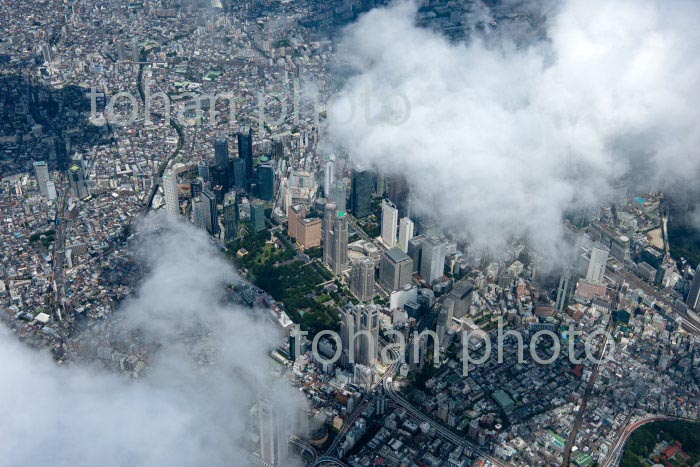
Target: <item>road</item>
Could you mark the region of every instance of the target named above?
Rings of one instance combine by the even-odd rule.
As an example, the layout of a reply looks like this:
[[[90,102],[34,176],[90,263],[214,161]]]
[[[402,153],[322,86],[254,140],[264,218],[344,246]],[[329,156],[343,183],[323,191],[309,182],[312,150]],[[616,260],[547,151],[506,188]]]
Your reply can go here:
[[[650,416],[633,422],[627,425],[616,442],[604,461],[600,465],[600,467],[610,467],[619,465],[627,440],[635,430],[642,426],[656,421],[667,420],[678,420],[678,417],[664,416]]]
[[[577,414],[571,431],[567,440],[564,451],[564,460],[563,465],[567,467],[570,463],[571,452],[575,443],[578,431],[582,423],[587,404],[597,379],[599,375],[602,363],[605,358],[610,334],[610,330],[614,321],[610,318],[604,334],[604,339],[600,356],[593,369],[589,379]]]

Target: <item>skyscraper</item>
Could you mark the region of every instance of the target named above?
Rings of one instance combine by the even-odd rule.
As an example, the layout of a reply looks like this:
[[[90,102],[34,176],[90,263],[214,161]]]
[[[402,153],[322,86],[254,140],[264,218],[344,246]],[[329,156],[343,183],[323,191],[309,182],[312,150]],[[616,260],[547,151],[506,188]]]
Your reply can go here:
[[[168,215],[175,218],[179,216],[180,212],[178,189],[177,174],[170,170],[164,174],[162,179],[165,203],[165,208]]]
[[[380,281],[385,287],[391,291],[396,291],[401,289],[406,285],[411,283],[413,271],[413,261],[404,251],[397,247],[394,247],[382,253],[380,263],[380,274],[379,272]]]
[[[700,265],[698,265],[697,269],[696,267],[694,278],[689,292],[686,300],[686,304],[692,309],[698,311],[698,307],[700,304]]]
[[[273,166],[271,162],[265,161],[259,165],[257,170],[258,180],[257,188],[259,197],[263,200],[268,201],[273,201],[275,194],[275,174]]]
[[[608,260],[609,250],[601,245],[594,245],[591,249],[589,262],[586,275],[586,280],[597,283],[602,283],[606,269],[607,262]]]
[[[332,185],[335,180],[335,166],[334,162],[329,160],[325,163],[323,177],[323,190],[325,198],[330,198],[330,192]]]
[[[81,167],[77,165],[72,165],[69,170],[69,178],[70,192],[72,197],[75,198],[82,199],[88,196],[87,184],[86,184],[83,171]]]
[[[409,216],[409,186],[407,181],[402,175],[392,175],[386,177],[386,195],[396,206],[401,216]]]
[[[340,334],[343,351],[341,361],[344,366],[355,363],[372,368],[376,362],[378,349],[379,323],[378,308],[374,305],[358,305],[348,304],[341,312]]]
[[[261,200],[254,200],[251,204],[251,222],[255,231],[257,232],[265,229],[266,225],[265,219],[264,204]]]
[[[413,272],[419,272],[421,268],[422,263],[423,247],[423,243],[425,239],[425,235],[418,235],[409,240],[407,254],[412,259],[413,263]]]
[[[287,458],[288,453],[289,433],[289,422],[285,408],[281,406],[280,402],[272,398],[264,397],[259,400],[257,405],[260,446],[260,454],[263,460],[267,461],[274,466],[279,466],[283,465]]]
[[[374,261],[368,257],[357,258],[352,261],[352,266],[350,277],[350,287],[355,296],[361,301],[365,302],[371,300],[374,295],[375,277],[375,270]]]
[[[207,231],[212,236],[218,235],[219,231],[218,215],[217,208],[217,203],[215,195],[208,187],[204,187],[201,193],[202,205],[204,217],[204,224]]]
[[[335,275],[339,275],[347,267],[348,259],[348,222],[346,212],[339,211],[334,221],[332,245],[332,270]]]
[[[420,271],[421,278],[431,285],[435,280],[443,275],[444,271],[446,248],[446,244],[438,236],[431,236],[423,241],[422,250],[422,257]]]
[[[328,197],[329,201],[336,204],[337,209],[340,211],[346,211],[346,190],[344,182],[341,180],[336,180],[332,183]]]
[[[235,193],[227,193],[225,196],[222,219],[225,231],[225,241],[228,242],[232,241],[237,237],[239,218],[238,205],[236,202],[236,197]]]
[[[254,165],[253,167],[253,134],[252,127],[246,132],[242,129],[237,135],[238,151],[239,157],[245,161],[246,167],[246,180],[253,180]]]
[[[205,229],[206,227],[204,217],[204,207],[202,199],[200,195],[196,195],[192,200],[192,221],[195,226],[200,229]]]
[[[398,211],[395,205],[385,198],[382,202],[382,210],[381,233],[382,240],[390,249],[396,245],[396,241],[398,218]]]
[[[218,177],[217,183],[221,185],[225,192],[229,187],[229,158],[228,141],[224,138],[216,138],[214,143],[215,153],[216,169]]]
[[[332,255],[333,233],[333,224],[336,213],[336,205],[333,203],[327,203],[324,210],[323,227],[323,262],[330,268],[332,268]]]
[[[398,246],[404,251],[408,251],[408,242],[413,238],[414,232],[414,224],[412,220],[408,217],[404,217],[400,219],[399,230],[399,235]]]
[[[50,179],[49,177],[48,164],[44,161],[38,161],[34,163],[35,174],[37,182],[41,195],[48,198],[48,193],[47,184]]]
[[[352,187],[350,201],[350,208],[356,218],[360,219],[369,216],[372,212],[371,207],[372,195],[374,184],[374,173],[368,170],[354,170],[352,178]]]
[[[233,159],[232,163],[233,173],[233,185],[238,189],[243,190],[246,188],[247,184],[246,161],[243,158],[240,157]]]

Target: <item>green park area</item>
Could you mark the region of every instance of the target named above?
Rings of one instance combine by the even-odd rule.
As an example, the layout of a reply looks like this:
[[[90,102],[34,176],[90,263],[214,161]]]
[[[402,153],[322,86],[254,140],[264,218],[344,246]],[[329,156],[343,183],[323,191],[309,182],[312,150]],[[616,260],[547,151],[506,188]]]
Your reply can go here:
[[[287,238],[281,233],[275,233],[280,237],[274,237],[268,229],[257,232],[248,227],[243,235],[231,244],[228,253],[243,274],[254,284],[267,292],[276,300],[282,303],[287,313],[294,322],[300,324],[303,330],[308,331],[310,337],[322,330],[335,329],[338,323],[338,308],[350,300],[349,294],[341,284],[333,281],[331,273],[325,269],[315,254],[310,255],[311,261],[307,263],[301,260]]]
[[[700,423],[681,421],[659,421],[642,426],[631,435],[627,443],[620,465],[622,467],[648,467],[658,464],[678,467],[687,466],[691,467],[700,464]]]

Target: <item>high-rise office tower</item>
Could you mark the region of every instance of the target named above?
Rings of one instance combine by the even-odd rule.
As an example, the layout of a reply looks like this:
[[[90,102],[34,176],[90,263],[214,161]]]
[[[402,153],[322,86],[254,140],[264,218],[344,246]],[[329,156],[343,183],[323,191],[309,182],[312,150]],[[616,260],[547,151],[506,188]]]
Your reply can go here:
[[[332,268],[332,256],[333,234],[333,225],[336,214],[336,205],[333,203],[327,203],[325,207],[323,221],[323,262],[330,268]]]
[[[257,406],[258,412],[258,421],[260,444],[260,454],[262,459],[268,462],[275,467],[284,465],[288,455],[289,431],[289,421],[286,412],[286,408],[282,406],[280,402],[272,398],[262,397],[258,402]]]
[[[608,260],[609,250],[601,245],[594,245],[591,249],[589,262],[586,275],[586,280],[591,282],[602,283],[606,269],[607,262]]]
[[[423,247],[423,243],[425,240],[425,235],[418,235],[409,240],[407,254],[412,259],[413,263],[413,272],[415,273],[420,271],[422,265]]]
[[[224,201],[222,219],[225,231],[225,241],[228,242],[232,241],[237,237],[239,218],[238,205],[236,202],[236,197],[235,193],[226,193]]]
[[[371,300],[374,295],[375,277],[375,270],[374,261],[368,257],[358,258],[353,260],[351,266],[350,283],[350,287],[352,291],[359,300],[365,302]]]
[[[394,247],[396,244],[396,240],[398,221],[398,211],[395,205],[385,198],[382,202],[381,236],[384,243],[390,248]]]
[[[396,206],[401,216],[409,216],[409,186],[407,180],[402,175],[392,175],[386,177],[386,195]]]
[[[266,226],[265,218],[264,203],[259,200],[254,200],[251,204],[251,222],[253,227],[256,232],[264,230]]]
[[[573,266],[569,267],[562,275],[560,278],[555,304],[555,309],[560,312],[563,312],[571,297],[575,288],[576,278]]]
[[[57,192],[54,181],[50,180],[48,180],[46,184],[47,190],[47,198],[50,200],[55,200],[57,197]]]
[[[448,324],[447,322],[448,310],[442,307],[438,314],[436,325],[436,333],[438,337],[438,341],[441,346],[444,342],[445,336],[447,330]]]
[[[273,201],[275,194],[275,175],[274,168],[271,162],[265,161],[260,164],[257,169],[258,181],[257,189],[260,199],[267,201]]]
[[[224,189],[225,192],[229,187],[229,158],[228,141],[224,138],[216,138],[214,142],[216,167],[218,177],[217,183],[221,185]]]
[[[431,236],[423,241],[420,274],[421,278],[429,284],[431,284],[438,278],[444,274],[444,269],[446,250],[446,243],[436,236]]]
[[[338,212],[334,221],[332,248],[332,270],[335,275],[339,275],[347,267],[348,259],[348,222],[346,212],[342,211]]]
[[[231,165],[233,169],[233,184],[237,189],[242,190],[246,189],[248,179],[247,174],[246,162],[243,158],[239,157],[233,160]]]
[[[196,195],[192,200],[192,221],[195,226],[200,229],[206,229],[205,219],[204,214],[204,206],[201,195]]]
[[[346,190],[344,182],[341,180],[336,180],[332,183],[328,197],[329,201],[336,204],[337,209],[340,211],[346,211]]]
[[[212,236],[218,235],[219,229],[217,206],[216,196],[209,188],[205,187],[202,190],[201,195],[204,218],[204,224],[207,231]]]
[[[406,285],[411,283],[413,271],[413,261],[404,251],[397,247],[394,247],[382,253],[380,263],[380,274],[379,272],[380,281],[385,287],[391,291],[396,291],[401,289]]]
[[[686,304],[692,309],[698,311],[698,307],[700,304],[700,265],[698,265],[697,269],[696,267],[694,278],[692,282],[691,287],[686,300]]]
[[[88,196],[88,191],[87,186],[84,175],[83,169],[77,165],[72,165],[69,170],[69,178],[70,192],[72,197],[75,198],[82,199]]]
[[[330,198],[330,192],[332,185],[335,180],[335,165],[333,161],[327,161],[324,166],[323,181],[323,190],[325,198]]]
[[[399,228],[399,237],[398,246],[404,251],[408,251],[408,242],[413,238],[414,232],[414,224],[412,220],[408,217],[404,217],[400,219]]]
[[[43,197],[48,197],[48,193],[47,184],[50,179],[49,177],[48,164],[44,161],[38,161],[33,164],[34,166],[35,174],[40,192]]]
[[[378,349],[379,321],[378,308],[374,305],[358,305],[348,304],[341,312],[340,334],[343,351],[341,362],[344,366],[354,363],[360,364],[371,368],[376,362]]]
[[[237,134],[237,138],[239,158],[242,158],[246,164],[246,180],[252,180],[254,171],[253,160],[253,132],[251,126],[246,133],[246,131],[242,130]]]
[[[164,173],[163,180],[162,178],[165,203],[165,209],[169,216],[178,217],[180,213],[177,174],[170,170]]]
[[[204,180],[210,180],[211,176],[210,172],[209,163],[206,161],[199,161],[197,166],[198,172],[198,177],[199,177]]]
[[[360,219],[369,216],[372,212],[371,206],[372,198],[372,194],[374,186],[374,174],[369,170],[354,170],[352,178],[352,187],[350,199],[350,208],[356,218]]]

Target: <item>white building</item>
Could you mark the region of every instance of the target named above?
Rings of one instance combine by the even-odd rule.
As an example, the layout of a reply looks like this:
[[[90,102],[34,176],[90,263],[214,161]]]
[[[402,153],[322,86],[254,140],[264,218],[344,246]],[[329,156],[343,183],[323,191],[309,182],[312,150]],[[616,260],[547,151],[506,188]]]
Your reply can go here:
[[[164,175],[162,180],[165,203],[165,209],[169,216],[178,217],[180,213],[180,209],[178,195],[178,189],[177,174],[172,171],[167,171]]]
[[[396,241],[398,222],[398,210],[392,202],[386,199],[384,199],[382,203],[382,214],[381,237],[383,242],[390,248],[394,247],[396,245]]]
[[[399,241],[398,245],[403,251],[407,251],[408,247],[408,242],[414,235],[414,223],[409,217],[405,217],[400,220],[399,231]]]

